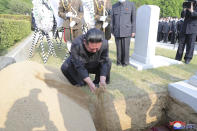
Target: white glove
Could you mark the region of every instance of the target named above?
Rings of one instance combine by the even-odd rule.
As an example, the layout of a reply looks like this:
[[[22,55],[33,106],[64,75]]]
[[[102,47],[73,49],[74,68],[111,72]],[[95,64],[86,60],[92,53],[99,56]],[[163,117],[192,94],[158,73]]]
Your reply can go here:
[[[71,48],[72,44],[70,41],[67,41],[67,48],[69,52],[71,52]]]
[[[100,21],[101,21],[105,22],[107,17],[108,16],[102,16],[100,17]]]
[[[104,22],[102,27],[103,27],[104,30],[109,24],[108,22]]]
[[[75,21],[71,21],[70,26],[71,28],[75,26],[76,24],[76,22]]]
[[[69,17],[73,17],[73,13],[72,12],[68,12],[67,14],[66,12],[66,17],[71,18]]]

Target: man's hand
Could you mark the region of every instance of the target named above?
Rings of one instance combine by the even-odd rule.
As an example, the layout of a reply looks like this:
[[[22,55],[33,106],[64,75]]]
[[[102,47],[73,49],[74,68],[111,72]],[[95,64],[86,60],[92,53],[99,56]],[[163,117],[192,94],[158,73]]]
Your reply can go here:
[[[68,14],[67,12],[65,16],[69,18],[73,17],[74,16],[72,12],[68,12]]]
[[[188,9],[191,13],[194,12],[193,6],[193,2],[191,3],[191,7],[192,8]]]
[[[94,93],[96,90],[97,89],[94,83],[92,82],[93,83],[89,84],[88,85],[92,93]]]
[[[109,24],[108,22],[104,22],[102,27],[103,27],[104,30]]]
[[[106,87],[106,77],[104,76],[100,76],[100,83],[99,83],[101,87]]]
[[[107,16],[102,16],[100,17],[100,21],[101,21],[105,22],[107,18]]]
[[[135,33],[132,33],[131,36],[133,39],[135,37]]]
[[[73,28],[76,24],[76,22],[75,21],[71,21],[70,23],[70,27]]]
[[[88,84],[88,85],[92,93],[94,93],[96,90],[97,89],[95,85],[90,78],[91,77],[88,77],[83,80]]]

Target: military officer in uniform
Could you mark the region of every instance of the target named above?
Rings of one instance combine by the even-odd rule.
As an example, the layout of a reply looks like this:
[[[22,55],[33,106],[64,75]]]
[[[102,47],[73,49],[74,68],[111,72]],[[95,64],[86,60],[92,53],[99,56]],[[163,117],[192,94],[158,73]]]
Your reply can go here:
[[[96,28],[91,28],[87,33],[76,38],[72,43],[71,51],[71,55],[68,58],[63,64],[61,68],[62,71],[66,78],[74,85],[78,86],[82,86],[86,84],[88,85],[92,92],[94,92],[96,88],[95,84],[96,85],[100,83],[100,85],[104,86],[109,83],[110,79],[111,62],[108,55],[108,44],[106,40],[105,41],[103,32]],[[89,73],[93,74],[97,74],[95,76],[95,81],[94,79],[93,83],[89,76]]]
[[[111,1],[109,0],[94,0],[95,17],[95,26],[96,28],[101,30],[104,31],[106,41],[107,39],[108,41],[111,37],[111,28],[110,24],[111,22],[110,9]]]
[[[181,14],[182,19],[183,18],[185,18],[184,21],[183,26],[181,30],[180,37],[180,41],[176,56],[176,58],[174,59],[181,61],[182,59],[183,53],[186,45],[186,53],[184,57],[185,63],[188,64],[189,64],[193,57],[194,50],[195,44],[197,33],[197,1],[195,0],[187,0],[192,3],[190,8],[186,7],[185,9],[185,6]]]
[[[127,66],[129,63],[129,59],[130,41],[131,37],[133,37],[135,36],[136,28],[136,8],[134,3],[127,0],[119,0],[119,2],[118,2],[112,6],[112,15],[111,13],[112,18],[111,23],[112,27],[111,28],[112,32],[115,37],[115,39],[117,50],[117,65]]]
[[[71,41],[78,36],[82,34],[82,20],[81,20],[83,16],[83,9],[82,5],[81,0],[60,0],[59,6],[59,10],[58,13],[60,17],[64,19],[63,27],[65,28],[65,38],[67,41]]]

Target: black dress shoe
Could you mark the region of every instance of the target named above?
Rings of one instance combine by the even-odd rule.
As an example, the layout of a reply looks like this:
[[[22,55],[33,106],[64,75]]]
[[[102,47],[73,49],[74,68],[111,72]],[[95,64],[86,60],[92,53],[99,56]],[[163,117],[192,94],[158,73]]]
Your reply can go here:
[[[190,59],[186,59],[185,62],[185,64],[189,64],[191,60]]]
[[[122,66],[122,64],[118,63],[117,62],[117,66]]]
[[[125,67],[129,65],[128,64],[124,64],[121,66]]]
[[[181,61],[181,59],[174,58],[176,59],[174,60]]]

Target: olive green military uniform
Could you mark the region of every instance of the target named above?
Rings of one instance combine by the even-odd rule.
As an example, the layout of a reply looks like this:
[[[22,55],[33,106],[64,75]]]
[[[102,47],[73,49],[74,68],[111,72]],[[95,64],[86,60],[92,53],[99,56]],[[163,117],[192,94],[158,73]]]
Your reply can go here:
[[[104,6],[99,4],[101,4],[101,3],[97,1],[99,0],[94,0],[95,17],[95,26],[96,28],[101,30],[104,31],[103,27],[102,28],[103,24],[103,21],[100,21],[101,16],[103,16],[103,13],[104,9],[100,6]],[[106,7],[106,11],[109,13],[107,14],[105,12],[106,17],[108,15],[107,20],[106,18],[106,22],[107,22],[109,23],[107,27],[105,28],[105,32],[104,32],[105,34],[105,39],[108,40],[111,38],[111,28],[110,24],[111,22],[111,18],[110,13],[109,15],[110,8],[108,7]]]
[[[72,0],[72,2],[71,3],[67,3],[66,0],[60,0],[59,6],[59,10],[58,13],[60,17],[64,19],[63,27],[65,28],[65,36],[66,40],[71,41],[77,37],[77,36],[82,35],[82,20],[81,20],[83,16],[83,11],[82,4],[80,0]],[[70,8],[72,7],[77,13],[77,18],[70,18],[66,17],[66,13],[71,12],[76,13]],[[74,27],[70,28],[70,24],[71,20],[76,22],[76,25]],[[71,6],[68,5],[70,4]]]

